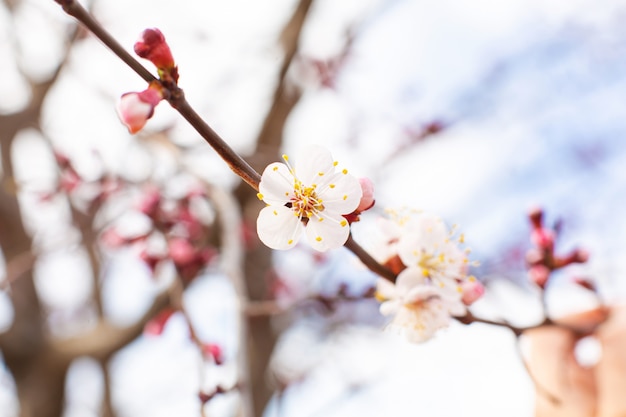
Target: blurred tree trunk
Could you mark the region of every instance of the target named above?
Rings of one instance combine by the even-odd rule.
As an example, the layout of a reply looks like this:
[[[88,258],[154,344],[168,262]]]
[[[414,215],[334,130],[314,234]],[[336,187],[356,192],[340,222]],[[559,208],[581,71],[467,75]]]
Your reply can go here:
[[[33,280],[33,269],[34,257],[25,255],[31,252],[31,240],[25,230],[16,195],[16,188],[12,177],[11,146],[14,135],[13,129],[6,129],[11,136],[0,136],[4,177],[3,186],[0,190],[0,245],[7,264],[7,279],[15,278],[11,285],[11,295],[15,315],[13,323],[8,331],[0,335],[0,345],[6,365],[14,378],[19,399],[21,417],[60,417],[63,410],[65,382],[65,377],[69,363],[58,359],[52,355],[46,343],[42,311]],[[27,262],[22,271],[14,272],[14,265],[21,260]],[[13,125],[16,131],[18,126]]]
[[[300,98],[300,92],[295,88],[288,89],[287,72],[296,55],[301,32],[313,0],[300,0],[293,14],[281,33],[281,41],[284,52],[284,58],[280,70],[272,103],[256,141],[256,149],[250,163],[260,173],[268,164],[277,160],[282,143],[284,126],[288,117]],[[251,387],[255,417],[260,417],[273,393],[275,388],[271,386],[268,376],[268,365],[279,335],[272,326],[272,318],[267,315],[249,317],[248,324],[249,337],[248,341]],[[269,285],[273,276],[271,255],[272,251],[261,243],[255,233],[251,233],[253,241],[247,249],[244,267],[248,295],[251,301],[267,300],[271,295]],[[241,205],[244,223],[252,230],[256,230],[256,218],[263,205],[258,199],[255,191],[245,184],[241,184],[236,193]]]

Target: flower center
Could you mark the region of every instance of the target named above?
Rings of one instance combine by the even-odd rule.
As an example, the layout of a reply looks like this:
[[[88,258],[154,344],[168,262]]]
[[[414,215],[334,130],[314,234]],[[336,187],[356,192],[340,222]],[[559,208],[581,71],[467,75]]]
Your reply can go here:
[[[422,274],[426,277],[432,277],[433,274],[439,272],[445,268],[445,264],[446,260],[445,256],[442,252],[438,256],[422,251],[421,256],[418,262],[418,266],[422,269]]]
[[[321,199],[317,195],[315,191],[316,185],[309,187],[304,187],[300,181],[296,179],[294,186],[295,196],[291,199],[292,207],[296,216],[300,218],[305,217],[310,218],[315,214],[324,210],[324,206]]]

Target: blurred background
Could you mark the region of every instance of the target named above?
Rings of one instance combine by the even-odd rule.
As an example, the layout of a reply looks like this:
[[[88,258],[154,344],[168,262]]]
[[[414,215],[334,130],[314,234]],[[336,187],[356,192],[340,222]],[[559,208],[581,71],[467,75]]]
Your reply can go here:
[[[0,348],[3,360],[0,376],[0,417],[177,416],[415,416],[532,416],[535,391],[517,351],[518,340],[508,329],[455,323],[424,345],[412,345],[380,330],[386,325],[369,293],[376,279],[346,249],[315,255],[303,244],[288,253],[272,253],[257,241],[254,228],[260,202],[175,111],[162,102],[144,130],[132,137],[118,119],[114,106],[122,93],[146,89],[145,83],[51,0],[4,0],[0,6],[0,132],[3,187],[0,194],[0,244],[3,256],[0,295]],[[558,252],[582,246],[592,254],[589,262],[555,274],[546,291],[550,314],[561,315],[595,307],[598,299],[572,282],[578,277],[592,280],[605,300],[618,303],[625,295],[623,256],[626,219],[620,215],[625,205],[626,61],[625,1],[615,0],[476,0],[472,1],[386,0],[148,1],[95,0],[84,4],[128,51],[145,28],[157,27],[164,33],[176,60],[187,99],[208,123],[258,170],[307,144],[325,145],[354,175],[373,179],[377,205],[352,227],[356,241],[372,251],[380,243],[375,220],[388,208],[410,207],[433,212],[461,228],[480,265],[472,272],[488,286],[487,295],[474,306],[475,313],[525,326],[542,320],[539,292],[527,282],[524,255],[529,246],[528,208],[543,206],[547,224],[559,226]],[[599,348],[590,343],[586,350],[592,361]]]

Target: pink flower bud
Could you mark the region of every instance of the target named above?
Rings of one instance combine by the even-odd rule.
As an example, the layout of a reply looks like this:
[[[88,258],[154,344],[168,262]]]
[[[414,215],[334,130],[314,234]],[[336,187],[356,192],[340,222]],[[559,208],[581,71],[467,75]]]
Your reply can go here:
[[[170,49],[166,41],[164,36],[159,29],[145,29],[139,40],[135,43],[134,48],[135,53],[142,58],[149,59],[159,70],[169,70],[175,68],[175,63]]]
[[[172,308],[167,308],[159,313],[159,314],[147,323],[144,328],[144,334],[151,336],[158,336],[162,334],[166,324],[175,312]]]
[[[483,284],[479,281],[475,279],[470,279],[462,284],[462,301],[464,304],[469,306],[479,299],[485,292],[485,288]]]
[[[543,211],[540,207],[536,206],[536,207],[531,208],[528,213],[528,216],[533,228],[538,229],[542,227],[543,219]]]
[[[575,249],[565,256],[555,257],[554,264],[555,269],[564,267],[574,263],[584,263],[588,260],[590,255],[588,251],[584,249]]]
[[[149,217],[153,218],[158,210],[161,199],[161,193],[159,189],[155,187],[152,187],[147,189],[141,199],[137,205],[137,209],[141,212]]]
[[[544,265],[539,264],[537,265],[532,265],[528,272],[530,280],[538,286],[543,289],[544,289],[547,283],[551,273],[550,269]]]
[[[210,358],[214,360],[215,364],[220,365],[224,363],[223,350],[219,345],[211,343],[207,343],[202,345],[202,353],[206,358]]]
[[[531,233],[531,242],[538,247],[542,249],[551,250],[554,246],[554,242],[555,236],[553,231],[548,229],[542,228],[536,228]]]
[[[127,93],[123,94],[117,106],[118,115],[131,134],[136,133],[144,127],[148,120],[153,116],[155,106],[164,98],[158,84],[151,84],[149,88],[139,93],[135,92]]]
[[[356,212],[362,212],[367,210],[373,207],[375,202],[374,195],[374,186],[372,182],[369,178],[360,178],[359,180],[361,187],[362,191],[362,195],[359,206],[357,207]]]
[[[179,267],[186,266],[190,264],[195,262],[197,258],[197,254],[196,250],[190,242],[185,239],[179,238],[174,238],[170,240],[168,245],[169,249],[169,255],[175,265]]]
[[[102,233],[101,238],[103,244],[108,247],[114,249],[119,248],[124,245],[128,243],[128,240],[120,234],[117,230],[113,228],[109,228]]]

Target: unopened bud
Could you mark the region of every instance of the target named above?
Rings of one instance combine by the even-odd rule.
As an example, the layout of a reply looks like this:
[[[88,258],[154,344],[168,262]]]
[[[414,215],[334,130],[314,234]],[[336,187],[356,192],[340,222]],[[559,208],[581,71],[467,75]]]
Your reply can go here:
[[[160,70],[168,70],[175,67],[175,63],[170,49],[162,33],[159,29],[153,28],[155,29],[146,29],[141,35],[139,40],[135,43],[134,48],[135,53],[142,58],[148,59]]]
[[[461,285],[462,291],[462,301],[464,304],[469,306],[479,299],[485,292],[485,288],[483,284],[479,281],[475,279],[470,280],[466,281]]]
[[[528,272],[530,280],[538,286],[543,289],[544,289],[549,279],[551,272],[549,268],[543,265],[532,265]]]
[[[537,228],[537,229],[542,227],[543,219],[543,210],[539,207],[534,207],[529,210],[528,215],[530,221],[533,227],[533,228]]]
[[[362,196],[359,205],[356,210],[358,213],[363,212],[373,207],[375,203],[374,194],[374,186],[372,182],[369,178],[360,178],[359,181],[361,186],[362,192]]]
[[[197,254],[196,250],[190,242],[185,239],[181,238],[174,238],[169,241],[168,245],[168,249],[169,255],[172,260],[177,267],[183,267],[195,262],[197,258]]]
[[[117,108],[118,115],[131,134],[136,133],[142,129],[150,118],[153,116],[155,107],[163,98],[162,92],[158,84],[154,83],[147,89],[138,93],[136,92],[126,93],[122,95],[118,103]]]
[[[158,336],[162,334],[166,324],[175,312],[172,308],[168,308],[163,310],[155,317],[146,324],[144,328],[144,334],[151,336]]]
[[[554,246],[555,235],[553,231],[548,229],[542,228],[535,228],[531,233],[531,242],[539,248],[546,250],[552,250]]]
[[[220,365],[224,363],[223,351],[220,345],[212,343],[207,343],[202,345],[202,352],[205,357],[213,359],[216,365]]]

